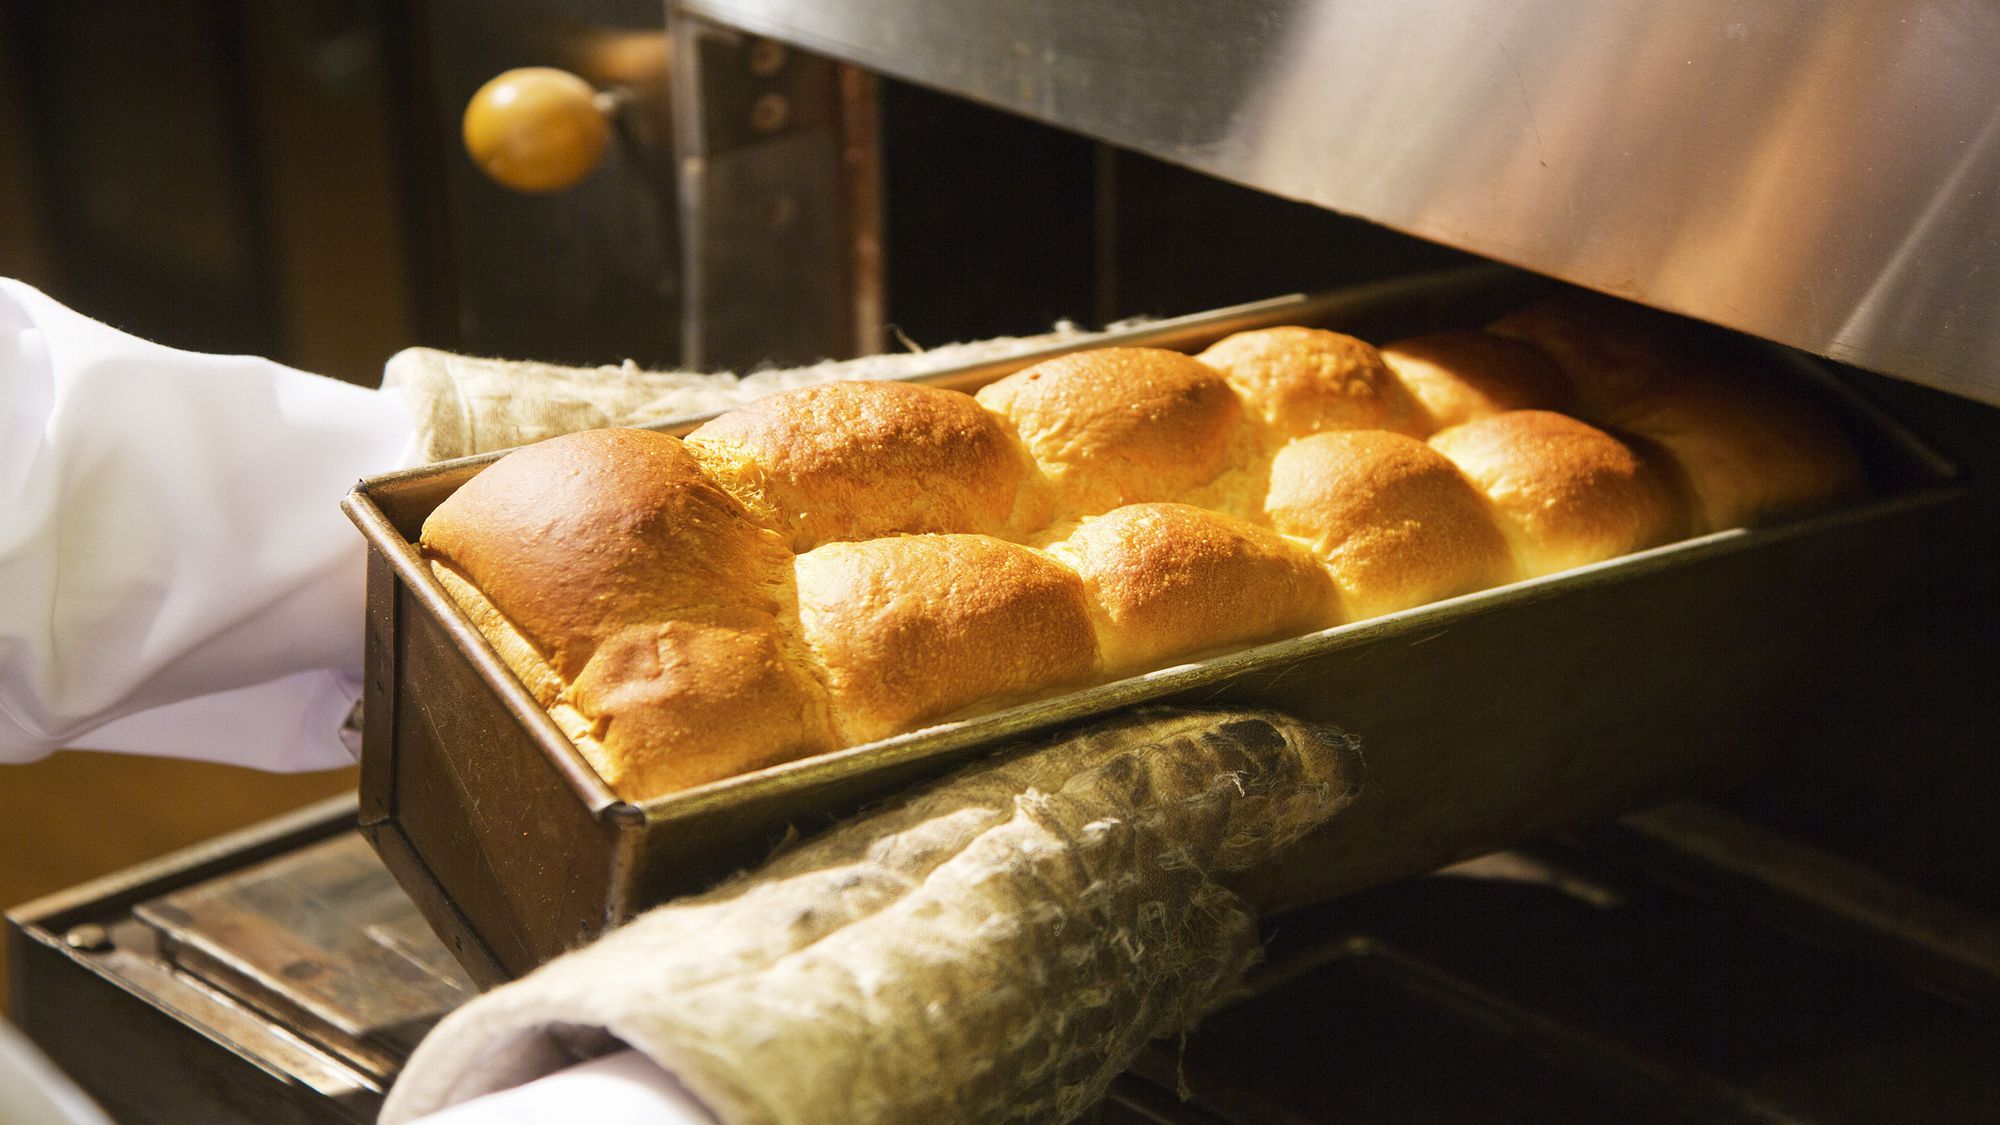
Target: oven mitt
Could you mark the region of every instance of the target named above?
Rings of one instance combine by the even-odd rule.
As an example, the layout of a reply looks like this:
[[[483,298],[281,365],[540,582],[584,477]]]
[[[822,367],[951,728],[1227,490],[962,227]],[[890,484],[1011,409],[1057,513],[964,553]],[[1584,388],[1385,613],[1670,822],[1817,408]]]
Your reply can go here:
[[[780,390],[830,381],[910,378],[937,370],[1030,352],[1083,335],[1075,326],[1065,323],[1040,336],[1000,338],[745,375],[643,370],[633,363],[590,368],[479,358],[425,348],[408,348],[391,357],[385,368],[384,387],[400,387],[415,427],[417,446],[424,461],[436,461],[513,447],[560,434],[605,427],[647,425],[720,412]]]
[[[1141,710],[965,770],[888,809],[851,821],[699,896],[667,905],[455,1011],[421,1044],[392,1091],[381,1121],[406,1122],[628,1044],[672,1074],[725,1124],[1065,1121],[1090,1108],[1151,1038],[1186,1030],[1237,983],[1259,953],[1256,919],[1228,878],[1265,863],[1355,799],[1361,774],[1358,747],[1348,735],[1270,712]]]

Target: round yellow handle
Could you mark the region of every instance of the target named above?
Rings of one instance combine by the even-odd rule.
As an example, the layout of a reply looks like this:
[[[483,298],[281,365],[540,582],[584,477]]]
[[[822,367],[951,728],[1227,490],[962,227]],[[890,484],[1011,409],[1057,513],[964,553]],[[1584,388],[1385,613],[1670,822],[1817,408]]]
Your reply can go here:
[[[587,175],[599,163],[609,138],[610,125],[591,84],[576,75],[556,68],[534,67],[505,71],[482,86],[468,103],[463,122],[463,137],[468,154],[489,177],[504,186],[523,192],[552,192],[567,188]]]

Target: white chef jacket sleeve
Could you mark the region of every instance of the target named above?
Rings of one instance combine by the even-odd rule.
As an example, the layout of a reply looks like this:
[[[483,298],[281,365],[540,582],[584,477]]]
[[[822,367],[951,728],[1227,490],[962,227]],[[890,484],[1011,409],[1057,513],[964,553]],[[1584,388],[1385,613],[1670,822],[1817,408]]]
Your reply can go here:
[[[507,1089],[474,1098],[418,1120],[412,1125],[569,1125],[580,1120],[598,1125],[714,1125],[716,1119],[673,1076],[636,1051],[625,1050]]]
[[[342,495],[361,476],[397,467],[411,455],[411,425],[398,396],[341,383],[253,357],[202,355],[149,343],[84,317],[23,283],[0,279],[0,761],[25,761],[66,746],[221,760],[280,771],[347,764],[337,727],[358,693],[364,614],[363,541],[337,508]]]
[[[17,1029],[0,1017],[0,1121],[12,1125],[114,1125],[110,1119]]]

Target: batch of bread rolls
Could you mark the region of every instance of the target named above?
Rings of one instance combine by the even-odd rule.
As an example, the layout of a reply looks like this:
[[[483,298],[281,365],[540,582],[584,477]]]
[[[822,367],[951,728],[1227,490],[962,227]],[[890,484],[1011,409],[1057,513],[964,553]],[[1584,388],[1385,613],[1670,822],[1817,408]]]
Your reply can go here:
[[[596,430],[543,441],[508,454],[457,490],[426,521],[420,545],[438,578],[616,793],[633,801],[997,707],[1579,566],[1712,530],[1745,526],[1836,504],[1864,488],[1860,461],[1831,417],[1795,386],[1702,345],[1682,321],[1575,293],[1526,307],[1486,327],[1375,346],[1333,331],[1289,326],[1237,333],[1194,356],[1149,348],[1108,348],[1065,354],[967,394],[901,382],[834,383],[775,394],[712,420],[682,439],[644,430]]]

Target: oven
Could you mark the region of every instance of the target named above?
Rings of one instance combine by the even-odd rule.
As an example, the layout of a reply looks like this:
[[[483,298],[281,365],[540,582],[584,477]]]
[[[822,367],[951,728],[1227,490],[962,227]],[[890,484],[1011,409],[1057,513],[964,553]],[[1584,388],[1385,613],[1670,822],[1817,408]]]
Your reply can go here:
[[[1764,765],[1659,803],[1540,833],[1436,872],[1269,918],[1266,961],[1243,995],[1191,1038],[1145,1055],[1097,1112],[1103,1122],[1427,1121],[1973,1121],[2000,1115],[2000,755],[1991,671],[2000,656],[2000,311],[1989,286],[2000,230],[1988,185],[2000,171],[2000,14],[1947,3],[1754,8],[1728,1],[1575,3],[1043,0],[687,0],[669,10],[607,1],[583,6],[429,4],[409,10],[411,167],[438,342],[528,358],[737,369],[1041,330],[1060,318],[1107,326],[1494,262],[1701,319],[1811,355],[1955,465],[1961,488],[1893,525],[1893,567],[1850,577],[1824,557],[1799,580],[1866,585],[1839,617],[1769,644],[1813,655],[1801,705],[1776,723],[1739,697],[1741,749]],[[367,1121],[420,1032],[474,990],[451,901],[414,903],[356,831],[356,803],[342,799],[12,912],[13,1017],[114,1112],[138,1121]],[[486,79],[528,63],[579,75],[612,139],[571,188],[525,194],[494,183],[457,149],[456,121]],[[1647,752],[1651,724],[1677,701],[1648,698],[1592,730],[1596,753]]]

